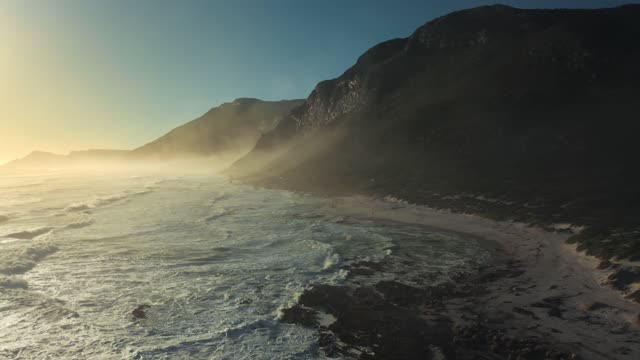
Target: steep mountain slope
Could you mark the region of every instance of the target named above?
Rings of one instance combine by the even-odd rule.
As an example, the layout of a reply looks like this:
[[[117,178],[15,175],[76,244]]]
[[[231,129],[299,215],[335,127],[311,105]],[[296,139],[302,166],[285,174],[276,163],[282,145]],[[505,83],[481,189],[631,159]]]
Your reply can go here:
[[[241,98],[212,109],[200,117],[172,130],[168,133],[154,141],[132,151],[131,157],[151,157],[160,159],[241,153],[245,153],[251,149],[261,134],[273,129],[281,118],[290,112],[292,108],[301,104],[303,100],[263,101],[257,99]]]
[[[634,236],[640,207],[640,169],[636,165],[640,152],[636,142],[640,128],[638,113],[640,100],[640,5],[594,10],[525,10],[496,5],[456,12],[427,23],[406,39],[396,39],[377,45],[361,56],[355,65],[338,78],[319,83],[303,105],[293,110],[275,129],[261,138],[254,150],[228,170],[231,175],[264,185],[316,191],[360,192],[394,196],[416,202],[538,223],[574,222],[592,226],[596,238],[609,238],[606,246],[600,243],[594,251],[604,255],[640,255],[640,244]],[[614,233],[623,238],[610,240]]]

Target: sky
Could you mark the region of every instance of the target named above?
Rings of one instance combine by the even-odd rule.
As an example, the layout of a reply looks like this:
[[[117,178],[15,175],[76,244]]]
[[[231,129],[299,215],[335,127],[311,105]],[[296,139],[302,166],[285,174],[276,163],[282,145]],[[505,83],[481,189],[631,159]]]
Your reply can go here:
[[[153,140],[173,128],[197,117],[211,108],[239,97],[254,97],[266,100],[305,98],[319,81],[340,76],[365,50],[382,41],[410,35],[415,29],[429,20],[455,10],[493,3],[488,1],[370,0],[0,0],[0,163],[40,150],[60,153],[91,148],[131,149]],[[599,0],[503,1],[508,5],[526,8],[581,7],[605,7],[621,5],[630,1]]]

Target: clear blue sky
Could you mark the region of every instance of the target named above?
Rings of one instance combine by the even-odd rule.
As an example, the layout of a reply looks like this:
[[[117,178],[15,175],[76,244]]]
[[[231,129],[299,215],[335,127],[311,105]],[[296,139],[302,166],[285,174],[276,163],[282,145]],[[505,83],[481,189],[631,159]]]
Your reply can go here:
[[[487,1],[347,0],[101,0],[0,0],[0,42],[6,49],[0,51],[0,78],[11,78],[0,83],[0,94],[12,100],[0,112],[0,161],[24,154],[34,149],[62,152],[90,147],[131,148],[151,140],[172,128],[198,116],[212,107],[239,97],[254,97],[271,100],[306,97],[318,81],[340,75],[368,48],[387,39],[407,36],[428,20],[455,10],[492,3]],[[555,1],[504,1],[510,5],[529,8],[552,7],[601,7],[621,5],[624,1],[559,0]]]

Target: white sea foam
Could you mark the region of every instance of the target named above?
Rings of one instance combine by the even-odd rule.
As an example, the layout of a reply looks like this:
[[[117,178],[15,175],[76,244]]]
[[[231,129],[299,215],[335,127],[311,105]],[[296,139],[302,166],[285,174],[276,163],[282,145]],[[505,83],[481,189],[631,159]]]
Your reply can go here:
[[[0,273],[9,274],[19,274],[28,271],[34,267],[38,261],[42,260],[45,257],[57,251],[59,247],[47,242],[42,242],[40,243],[32,243],[25,247],[14,246],[4,250],[0,255]]]
[[[77,229],[89,226],[93,224],[94,223],[94,219],[89,217],[86,217],[82,219],[72,223],[65,225],[65,228],[70,229]]]
[[[394,204],[396,206],[403,207],[408,206],[411,204],[406,200],[405,200],[389,195],[387,195],[384,199],[386,202]]]
[[[146,188],[145,189],[136,191],[123,192],[105,196],[96,197],[88,201],[78,202],[69,205],[64,209],[70,212],[79,212],[93,209],[99,207],[108,205],[125,199],[132,196],[137,196],[147,194],[153,190]]]
[[[332,253],[327,255],[324,261],[323,268],[323,270],[327,270],[331,269],[340,264],[341,260],[340,254]]]
[[[5,237],[19,239],[32,239],[41,235],[48,233],[54,229],[54,227],[46,226],[48,227],[43,227],[26,230],[10,233],[3,236]]]
[[[101,206],[107,205],[126,198],[128,196],[123,193],[114,194],[113,195],[97,197],[91,200],[84,202],[80,202],[71,204],[65,208],[68,211],[80,211],[89,210]]]
[[[0,315],[5,326],[0,327],[0,358],[186,358],[196,359],[227,358],[263,359],[284,358],[308,359],[318,358],[315,330],[281,323],[277,319],[278,310],[293,305],[306,287],[318,283],[342,284],[349,280],[341,265],[364,260],[379,261],[414,230],[322,213],[326,200],[293,193],[234,185],[215,178],[186,178],[154,181],[157,177],[133,178],[126,176],[84,176],[75,174],[55,177],[57,191],[47,191],[47,185],[35,187],[32,196],[43,199],[38,208],[51,210],[32,212],[28,205],[4,211],[23,213],[0,225],[0,234],[23,234],[23,239],[3,238],[0,242]],[[467,241],[462,247],[447,246],[447,239],[420,235],[415,237],[415,256],[425,251],[432,255],[430,272],[446,271],[448,266],[465,265],[458,257],[475,256],[460,249],[472,248]],[[130,312],[141,304],[148,304],[147,319],[134,319]],[[407,279],[424,275],[407,266]],[[27,239],[47,227],[50,231]],[[455,257],[446,252],[459,252]],[[333,319],[320,319],[327,324]]]

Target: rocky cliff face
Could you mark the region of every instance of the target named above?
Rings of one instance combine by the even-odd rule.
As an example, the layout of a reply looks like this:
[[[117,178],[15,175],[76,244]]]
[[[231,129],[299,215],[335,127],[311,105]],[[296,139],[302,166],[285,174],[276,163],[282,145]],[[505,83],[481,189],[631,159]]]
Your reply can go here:
[[[408,38],[391,40],[377,45],[361,56],[355,65],[338,78],[319,83],[302,106],[281,124],[280,131],[294,127],[299,131],[325,126],[341,116],[364,110],[398,92],[402,87],[412,85],[409,81],[430,75],[435,80],[448,84],[447,90],[465,80],[462,75],[484,76],[485,83],[482,89],[509,100],[516,100],[538,91],[546,91],[548,99],[557,95],[560,89],[543,86],[555,84],[586,90],[603,84],[605,75],[611,86],[615,81],[629,83],[625,71],[633,67],[638,47],[634,37],[638,35],[637,16],[639,6],[630,5],[612,9],[592,10],[524,10],[498,5],[457,12],[434,20],[419,28]],[[441,91],[434,91],[425,101],[443,95]],[[489,68],[480,67],[485,61],[493,63]],[[424,82],[418,87],[429,87],[434,85]],[[637,76],[638,70],[633,70],[633,75]],[[468,82],[462,86],[470,87]]]
[[[592,10],[525,10],[502,6],[488,6],[453,13],[425,24],[408,37],[379,44],[362,55],[353,67],[337,78],[319,83],[306,101],[257,142],[255,149],[231,168],[230,174],[263,184],[304,190],[361,192],[395,196],[417,202],[442,202],[444,198],[473,193],[497,200],[489,204],[464,205],[463,211],[503,213],[520,219],[546,223],[568,221],[590,224],[606,222],[629,225],[640,211],[640,170],[633,164],[640,154],[637,144],[640,123],[637,113],[640,103],[640,5],[632,5],[615,8]]]
[[[241,98],[212,109],[202,116],[170,131],[170,132],[154,141],[132,151],[130,157],[163,159],[220,155],[227,153],[245,153],[253,147],[260,135],[271,130],[278,124],[282,117],[301,104],[303,100],[265,101],[247,98]]]

